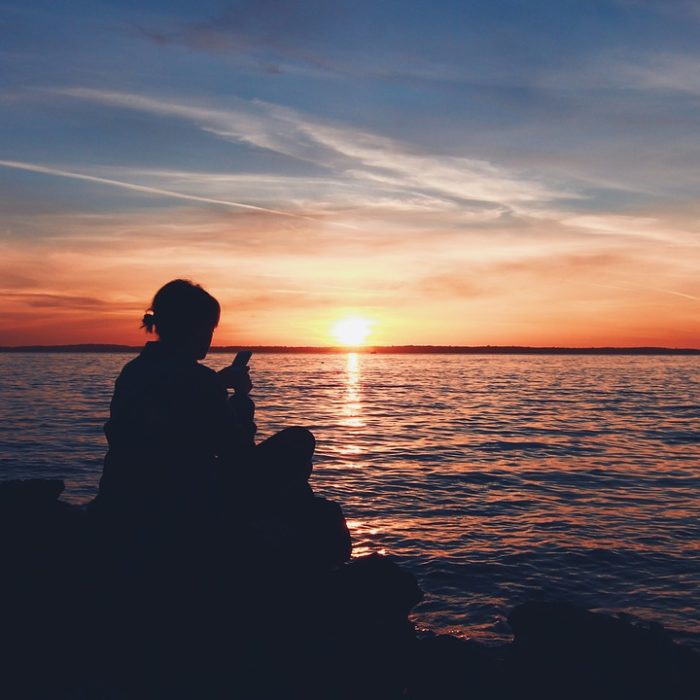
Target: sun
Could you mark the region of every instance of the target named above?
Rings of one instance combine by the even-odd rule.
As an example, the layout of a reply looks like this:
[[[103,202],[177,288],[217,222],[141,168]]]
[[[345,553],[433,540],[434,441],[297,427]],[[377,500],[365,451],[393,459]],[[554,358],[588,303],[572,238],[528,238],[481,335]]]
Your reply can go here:
[[[366,319],[355,317],[349,317],[340,320],[335,323],[331,330],[331,334],[340,345],[349,346],[362,346],[371,332],[371,322]]]

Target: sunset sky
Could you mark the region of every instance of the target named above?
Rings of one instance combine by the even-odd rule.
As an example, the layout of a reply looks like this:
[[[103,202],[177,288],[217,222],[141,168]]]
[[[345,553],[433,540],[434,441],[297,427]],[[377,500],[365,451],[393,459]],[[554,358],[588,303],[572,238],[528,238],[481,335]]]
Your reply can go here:
[[[656,345],[700,348],[700,3],[680,0],[481,0],[404,0],[195,2],[138,0],[66,2],[3,2],[0,18],[0,344],[141,343],[140,319],[157,287],[176,276],[196,280],[221,300],[224,314],[214,344],[333,345],[332,328],[348,317],[368,325],[370,344]]]

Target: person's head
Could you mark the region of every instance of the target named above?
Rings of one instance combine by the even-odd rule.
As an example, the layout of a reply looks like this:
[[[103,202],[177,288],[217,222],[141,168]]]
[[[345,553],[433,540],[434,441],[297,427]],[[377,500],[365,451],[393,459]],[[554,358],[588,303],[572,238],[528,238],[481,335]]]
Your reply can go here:
[[[155,295],[148,311],[144,316],[142,325],[149,333],[155,331],[162,342],[190,354],[196,359],[203,359],[209,350],[214,330],[218,324],[220,316],[220,306],[218,301],[201,287],[188,280],[176,279],[164,285]]]

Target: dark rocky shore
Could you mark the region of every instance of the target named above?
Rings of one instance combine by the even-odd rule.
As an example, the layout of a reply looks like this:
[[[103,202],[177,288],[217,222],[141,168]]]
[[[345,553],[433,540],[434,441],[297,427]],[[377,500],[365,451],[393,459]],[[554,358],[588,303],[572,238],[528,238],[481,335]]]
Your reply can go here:
[[[165,545],[133,538],[126,547],[84,509],[61,502],[62,481],[34,480],[0,483],[1,552],[3,567],[0,592],[2,603],[0,697],[125,700],[135,698],[406,698],[410,699],[469,698],[619,698],[700,699],[700,654],[675,643],[661,627],[644,627],[561,603],[529,603],[516,607],[507,618],[514,635],[513,643],[493,648],[445,635],[417,637],[407,615],[423,596],[414,578],[386,557],[375,555],[336,565],[347,558],[346,528],[340,508],[322,499],[313,499],[313,518],[324,518],[333,536],[307,546],[306,516],[287,514],[282,527],[270,528],[265,503],[259,505],[259,520],[218,535],[202,531]]]

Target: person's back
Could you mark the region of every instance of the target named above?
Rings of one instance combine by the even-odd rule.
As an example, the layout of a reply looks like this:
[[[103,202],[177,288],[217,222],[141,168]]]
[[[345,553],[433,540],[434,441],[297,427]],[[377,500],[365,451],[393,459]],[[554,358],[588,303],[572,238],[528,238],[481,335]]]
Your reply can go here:
[[[149,342],[139,356],[127,364],[117,380],[110,410],[110,418],[105,427],[109,447],[100,484],[100,504],[113,510],[159,511],[166,510],[183,515],[205,497],[213,479],[215,462],[225,430],[227,393],[214,372],[191,358],[157,342]]]
[[[216,456],[221,452],[227,417],[227,391],[214,371],[198,363],[207,353],[221,311],[218,302],[200,287],[184,280],[175,280],[163,286],[154,297],[150,312],[144,316],[143,325],[149,333],[155,329],[160,340],[147,343],[140,355],[125,366],[116,382],[110,409],[110,418],[105,427],[109,447],[94,509],[118,519],[140,520],[175,519],[182,521],[204,504],[214,476]]]

